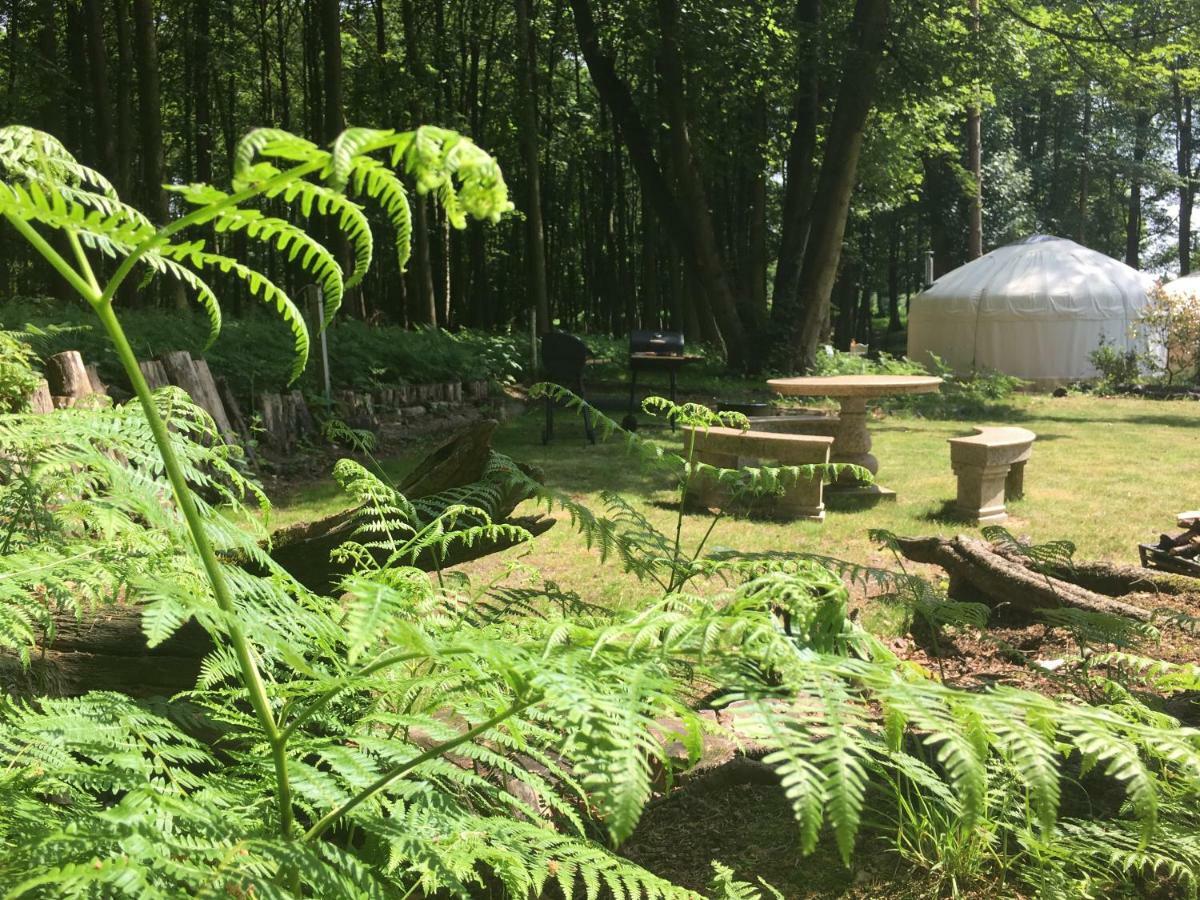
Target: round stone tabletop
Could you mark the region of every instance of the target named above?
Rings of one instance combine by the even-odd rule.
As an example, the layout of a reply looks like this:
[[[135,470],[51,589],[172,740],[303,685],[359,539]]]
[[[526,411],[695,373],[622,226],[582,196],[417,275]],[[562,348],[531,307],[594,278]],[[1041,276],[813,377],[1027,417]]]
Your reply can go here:
[[[943,379],[932,376],[900,375],[845,375],[841,376],[814,376],[774,379],[768,380],[768,385],[779,394],[789,396],[866,397],[873,397],[904,394],[933,393],[938,391]]]

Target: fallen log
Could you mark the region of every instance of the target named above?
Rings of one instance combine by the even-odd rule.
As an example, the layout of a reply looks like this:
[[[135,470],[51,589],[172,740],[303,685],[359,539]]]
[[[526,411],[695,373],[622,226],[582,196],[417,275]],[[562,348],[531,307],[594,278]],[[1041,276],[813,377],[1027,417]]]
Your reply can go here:
[[[1200,594],[1200,578],[1129,565],[1122,565],[1099,562],[1076,563],[1070,567],[1051,564],[1042,566],[1043,571],[1058,579],[1070,582],[1090,591],[1114,597],[1119,597],[1131,594],[1163,594],[1173,596],[1188,594]],[[1015,551],[1008,548],[992,547],[996,552],[1008,559],[1027,568],[1030,561]]]
[[[1008,608],[1027,613],[1043,609],[1067,607],[1147,621],[1152,618],[1152,611],[1088,589],[1048,574],[1036,572],[996,551],[992,545],[960,534],[951,540],[940,538],[899,538],[896,543],[901,553],[911,561],[938,565],[950,575],[950,594],[956,598],[979,600],[994,608]]]
[[[0,684],[13,692],[60,696],[76,696],[94,690],[110,690],[137,697],[171,695],[194,688],[203,657],[212,649],[211,637],[194,620],[190,620],[165,642],[153,648],[148,647],[142,628],[140,606],[114,604],[95,608],[77,617],[71,612],[54,613],[52,636],[41,635],[29,667],[25,668],[15,656],[0,655]]]

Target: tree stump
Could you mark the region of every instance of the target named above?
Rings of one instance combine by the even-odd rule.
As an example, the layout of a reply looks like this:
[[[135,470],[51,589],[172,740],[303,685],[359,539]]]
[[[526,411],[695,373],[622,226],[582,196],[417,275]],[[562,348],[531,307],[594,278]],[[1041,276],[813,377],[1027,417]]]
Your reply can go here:
[[[30,412],[37,414],[48,414],[54,410],[54,404],[47,380],[41,379],[31,394],[29,400]]]
[[[95,393],[80,352],[71,350],[52,355],[45,361],[45,374],[50,394],[56,399],[55,405],[61,408],[72,406],[81,399]]]
[[[195,361],[187,351],[175,351],[161,355],[160,360],[170,383],[182,389],[199,406],[211,416],[219,433],[226,442],[235,442],[237,437],[227,417],[207,362],[202,359]]]

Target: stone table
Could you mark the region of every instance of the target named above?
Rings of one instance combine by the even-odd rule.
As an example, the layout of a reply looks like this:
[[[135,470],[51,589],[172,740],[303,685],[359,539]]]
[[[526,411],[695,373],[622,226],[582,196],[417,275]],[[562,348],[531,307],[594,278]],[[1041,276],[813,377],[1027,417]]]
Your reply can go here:
[[[826,397],[837,399],[840,405],[839,421],[831,450],[831,462],[857,464],[876,475],[879,462],[870,452],[872,442],[867,426],[867,400],[890,396],[938,392],[943,380],[933,376],[895,375],[845,375],[841,376],[812,376],[769,380],[768,385],[777,393],[785,396]],[[847,487],[859,493],[893,497],[895,493],[874,485],[865,486],[843,482],[835,487]]]

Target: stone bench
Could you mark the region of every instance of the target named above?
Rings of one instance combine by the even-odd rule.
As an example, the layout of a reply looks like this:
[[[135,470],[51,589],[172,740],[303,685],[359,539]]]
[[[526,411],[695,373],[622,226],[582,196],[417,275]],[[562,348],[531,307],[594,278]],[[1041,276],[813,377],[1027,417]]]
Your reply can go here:
[[[826,465],[829,461],[833,437],[757,431],[741,431],[732,427],[683,428],[685,450],[694,439],[694,461],[719,468],[736,469],[764,465],[795,466]],[[808,478],[801,477],[787,482],[782,495],[754,498],[754,510],[786,518],[803,518],[818,521],[824,520],[822,485],[823,472]],[[689,486],[689,498],[705,506],[725,509],[739,505],[740,499],[733,497],[730,488],[701,470]]]
[[[952,467],[957,477],[956,510],[980,524],[998,523],[1007,519],[1005,500],[1022,497],[1024,468],[1031,456],[1035,433],[1019,427],[977,427],[974,435],[949,439]]]

